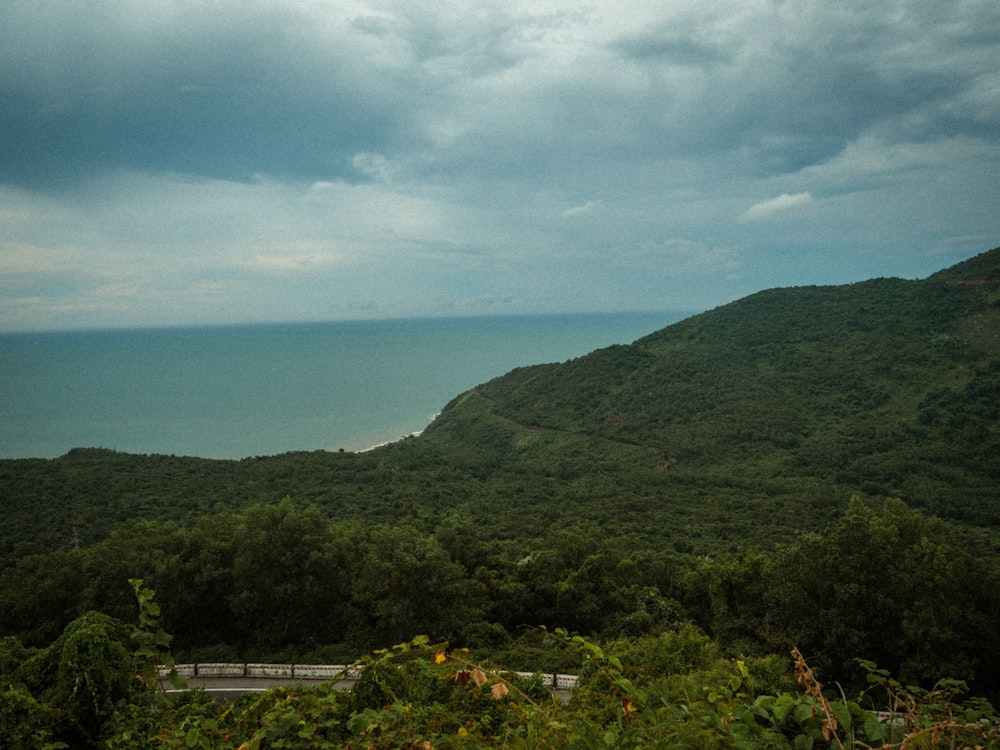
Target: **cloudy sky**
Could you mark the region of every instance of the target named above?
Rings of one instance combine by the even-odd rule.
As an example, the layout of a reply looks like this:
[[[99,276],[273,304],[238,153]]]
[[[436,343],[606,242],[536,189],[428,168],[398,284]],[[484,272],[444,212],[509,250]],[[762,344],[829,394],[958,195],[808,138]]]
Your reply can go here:
[[[282,0],[5,0],[0,6],[0,331],[237,322],[586,311],[707,309],[766,287],[847,282],[878,276],[920,277],[1000,244],[1000,5],[994,0],[502,0]]]

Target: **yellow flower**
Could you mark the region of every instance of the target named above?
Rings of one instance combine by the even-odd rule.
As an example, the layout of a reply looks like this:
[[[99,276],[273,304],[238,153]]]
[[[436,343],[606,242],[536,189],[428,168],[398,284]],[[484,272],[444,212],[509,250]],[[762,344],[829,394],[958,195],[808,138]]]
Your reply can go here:
[[[627,720],[631,718],[631,714],[635,712],[635,705],[629,700],[623,700],[622,704],[625,716]]]
[[[435,663],[440,664],[445,662],[447,658],[446,651],[441,651],[436,653],[435,658]]]

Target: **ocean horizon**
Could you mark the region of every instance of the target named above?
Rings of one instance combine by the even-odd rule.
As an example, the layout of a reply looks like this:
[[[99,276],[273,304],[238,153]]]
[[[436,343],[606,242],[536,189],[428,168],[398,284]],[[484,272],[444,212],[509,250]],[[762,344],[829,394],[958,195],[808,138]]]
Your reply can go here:
[[[74,448],[97,447],[139,454],[179,455],[231,459],[312,450],[364,450],[421,432],[454,396],[517,367],[569,360],[610,345],[629,343],[692,314],[667,311],[435,318],[0,334],[0,458],[56,458]]]

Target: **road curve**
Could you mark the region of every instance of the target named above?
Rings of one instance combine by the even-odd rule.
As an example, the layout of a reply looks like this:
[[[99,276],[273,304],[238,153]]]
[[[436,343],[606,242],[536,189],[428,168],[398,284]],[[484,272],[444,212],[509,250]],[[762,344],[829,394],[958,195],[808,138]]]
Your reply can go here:
[[[163,666],[157,668],[162,689],[169,693],[200,689],[219,697],[232,697],[249,692],[262,692],[271,688],[316,685],[333,681],[336,690],[350,690],[362,674],[362,668],[351,665],[309,665],[233,663],[176,664],[174,671],[178,677],[183,678],[186,688],[175,688],[170,679],[171,668]],[[542,682],[560,697],[567,698],[577,684],[577,676],[571,675],[541,673]],[[529,679],[535,673],[525,672],[508,673]]]

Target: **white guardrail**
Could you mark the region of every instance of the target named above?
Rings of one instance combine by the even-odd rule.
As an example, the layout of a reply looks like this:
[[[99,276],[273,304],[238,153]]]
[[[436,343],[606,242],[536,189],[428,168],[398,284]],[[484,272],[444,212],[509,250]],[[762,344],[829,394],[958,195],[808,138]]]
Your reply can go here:
[[[258,678],[262,680],[316,682],[333,680],[350,683],[356,681],[361,675],[363,668],[353,665],[309,665],[287,664],[233,663],[194,663],[175,665],[174,670],[178,676],[189,680],[198,678],[219,679]],[[577,675],[540,673],[543,684],[550,689],[557,692],[570,692],[577,686]],[[165,681],[171,673],[171,668],[166,666],[158,666],[158,676]],[[532,678],[537,673],[501,671],[501,674],[516,675],[525,678]]]
[[[192,688],[208,685],[208,692],[239,692],[262,691],[269,687],[306,682],[324,682],[334,680],[339,688],[347,689],[360,678],[364,668],[354,665],[311,665],[244,663],[193,663],[189,664],[179,664],[174,667],[177,675],[193,682]],[[577,686],[579,676],[573,675],[499,670],[500,675],[514,675],[529,679],[538,674],[546,687],[566,698]],[[875,714],[880,722],[898,724],[903,721],[903,713],[876,710]],[[172,668],[157,666],[158,675],[165,687]],[[235,685],[241,680],[240,687],[227,688],[226,684],[230,681]]]

